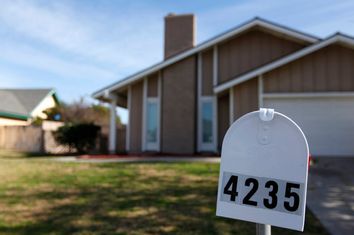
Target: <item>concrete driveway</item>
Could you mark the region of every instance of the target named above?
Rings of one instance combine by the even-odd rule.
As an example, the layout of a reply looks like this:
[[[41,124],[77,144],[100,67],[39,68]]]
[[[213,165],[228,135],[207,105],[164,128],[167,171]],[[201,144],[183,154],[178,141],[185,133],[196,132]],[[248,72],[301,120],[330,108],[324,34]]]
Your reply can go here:
[[[354,158],[337,158],[319,158],[315,159],[315,164],[311,166],[309,179],[307,204],[321,222],[332,235],[354,235]]]

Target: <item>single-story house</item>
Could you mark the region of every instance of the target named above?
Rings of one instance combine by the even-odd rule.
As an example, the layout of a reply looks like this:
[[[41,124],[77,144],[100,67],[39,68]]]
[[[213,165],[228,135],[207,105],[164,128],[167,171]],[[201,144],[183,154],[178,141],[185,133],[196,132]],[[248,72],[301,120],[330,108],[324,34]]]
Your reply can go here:
[[[246,113],[257,110],[261,107],[273,108],[277,111],[287,115],[300,125],[308,139],[311,154],[315,156],[337,156],[354,155],[354,38],[338,33],[322,39],[260,18],[255,18],[205,42],[195,46],[195,18],[193,14],[179,15],[171,14],[165,17],[165,25],[164,60],[115,83],[101,89],[93,94],[94,98],[110,103],[112,120],[115,120],[115,105],[129,109],[129,118],[126,137],[118,136],[117,138],[126,138],[126,149],[128,153],[154,152],[176,154],[191,154],[205,152],[219,153],[224,135],[230,124]],[[115,131],[111,131],[110,151],[115,152]],[[111,130],[115,130],[115,122],[111,121]]]
[[[56,107],[59,103],[57,96],[54,89],[0,89],[0,126],[26,126],[30,125],[35,118],[47,119],[47,116],[44,112],[45,110]]]

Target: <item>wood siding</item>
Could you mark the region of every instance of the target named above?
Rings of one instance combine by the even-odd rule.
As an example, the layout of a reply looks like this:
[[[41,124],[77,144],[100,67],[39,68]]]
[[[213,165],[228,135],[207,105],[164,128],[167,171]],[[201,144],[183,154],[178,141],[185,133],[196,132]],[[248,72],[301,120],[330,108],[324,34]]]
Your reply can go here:
[[[158,95],[158,73],[154,73],[156,74],[153,74],[149,76],[148,77],[147,94],[148,97],[157,97]]]
[[[212,96],[213,94],[213,51],[212,49],[202,53],[202,96]]]
[[[331,45],[304,57],[278,68],[263,75],[264,79],[264,93],[280,93],[303,92],[321,92],[354,91],[354,52],[353,50],[340,45]]]
[[[161,140],[162,152],[168,153],[191,154],[195,152],[196,132],[196,63],[196,57],[190,57],[168,67],[163,70],[162,89],[162,131]]]
[[[222,142],[230,123],[229,116],[230,118],[229,109],[229,94],[225,94],[225,95],[218,97],[218,142],[218,150],[221,150]]]
[[[258,29],[253,29],[239,36],[219,45],[218,50],[218,72],[219,84],[227,81],[237,76],[250,70],[270,62],[283,56],[293,52],[305,46],[296,42],[281,38],[270,33],[264,32]]]
[[[142,123],[143,111],[142,113],[143,107],[143,81],[140,82],[133,85],[132,84],[131,93],[131,108],[129,116],[130,127],[130,152],[134,153],[138,153],[142,151]]]
[[[233,100],[234,107],[233,108],[234,112],[233,116],[234,120],[238,119],[239,118],[245,114],[252,111],[256,111],[259,109],[258,98],[258,79],[255,78],[240,84],[232,88],[234,93]]]

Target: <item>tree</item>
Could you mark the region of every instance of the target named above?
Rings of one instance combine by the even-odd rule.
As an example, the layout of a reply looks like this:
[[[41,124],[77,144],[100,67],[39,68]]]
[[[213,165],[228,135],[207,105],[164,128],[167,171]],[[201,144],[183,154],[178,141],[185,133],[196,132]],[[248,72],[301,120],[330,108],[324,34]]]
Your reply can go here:
[[[63,102],[60,106],[50,109],[46,110],[45,112],[48,116],[48,120],[57,120],[59,114],[60,117],[59,120],[68,123],[93,123],[100,126],[109,125],[110,113],[109,108],[103,105],[99,104],[88,104],[82,97],[80,100],[69,104]],[[118,126],[122,124],[119,116],[117,116],[117,122]]]
[[[88,152],[93,149],[100,130],[100,127],[92,123],[88,123],[72,124],[69,123],[59,128],[54,133],[54,137],[56,141],[60,144],[69,146],[72,150],[74,148],[80,153]]]

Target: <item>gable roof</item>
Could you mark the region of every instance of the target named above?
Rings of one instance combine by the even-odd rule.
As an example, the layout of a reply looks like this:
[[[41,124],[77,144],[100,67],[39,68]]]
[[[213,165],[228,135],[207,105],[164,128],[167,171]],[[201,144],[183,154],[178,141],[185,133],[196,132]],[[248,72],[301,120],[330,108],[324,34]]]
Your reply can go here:
[[[275,61],[271,62],[267,64],[244,74],[236,77],[230,80],[215,87],[214,90],[215,93],[219,93],[234,86],[256,77],[277,68],[307,55],[327,46],[334,43],[343,43],[350,46],[354,47],[354,38],[340,33],[337,33],[317,43],[304,48],[297,51],[289,55],[283,57]]]
[[[121,88],[136,81],[137,81],[150,74],[158,71],[168,66],[186,58],[201,51],[211,47],[225,40],[242,33],[243,32],[256,26],[271,30],[295,39],[310,43],[315,43],[320,39],[316,37],[293,29],[292,29],[269,21],[258,17],[253,19],[235,27],[200,44],[186,51],[176,55],[168,59],[147,68],[110,85],[107,86],[93,93],[92,96],[96,98],[104,97],[113,90]]]
[[[54,96],[54,99],[58,102],[57,98],[53,89],[0,89],[0,116],[18,119],[26,120],[30,117],[32,112],[46,97],[50,96]]]

